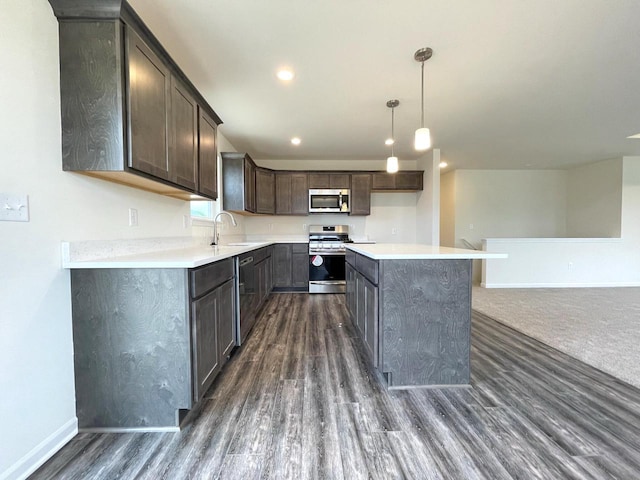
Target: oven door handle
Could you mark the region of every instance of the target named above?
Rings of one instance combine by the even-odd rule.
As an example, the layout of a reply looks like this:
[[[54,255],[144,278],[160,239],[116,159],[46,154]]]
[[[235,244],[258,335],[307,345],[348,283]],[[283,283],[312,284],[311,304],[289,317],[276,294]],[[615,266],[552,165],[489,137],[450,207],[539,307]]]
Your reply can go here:
[[[345,252],[336,252],[316,251],[309,251],[310,256],[314,255],[331,256],[345,256]]]
[[[324,280],[322,281],[309,281],[309,284],[320,285],[341,285],[346,283],[346,281],[344,280],[333,280],[335,281],[328,280]]]

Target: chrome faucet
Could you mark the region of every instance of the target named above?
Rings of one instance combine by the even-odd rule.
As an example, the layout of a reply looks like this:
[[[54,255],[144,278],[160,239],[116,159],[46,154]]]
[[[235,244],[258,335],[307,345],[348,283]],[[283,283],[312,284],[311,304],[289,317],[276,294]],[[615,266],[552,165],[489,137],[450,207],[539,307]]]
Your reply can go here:
[[[231,213],[224,211],[220,211],[214,218],[214,229],[213,240],[211,244],[213,246],[219,245],[219,233],[217,230],[217,221],[220,216],[224,214],[229,216],[234,227],[238,225],[235,219]]]

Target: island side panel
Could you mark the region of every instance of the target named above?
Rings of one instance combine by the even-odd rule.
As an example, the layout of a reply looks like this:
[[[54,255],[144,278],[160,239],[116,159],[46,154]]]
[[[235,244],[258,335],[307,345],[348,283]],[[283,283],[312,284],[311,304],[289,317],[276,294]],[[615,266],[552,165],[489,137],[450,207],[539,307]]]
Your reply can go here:
[[[459,385],[468,384],[470,379],[471,266],[471,259],[455,260],[380,260],[380,293],[382,369],[384,373],[392,373],[388,377],[390,387],[430,385]]]
[[[177,410],[192,408],[188,304],[187,271],[182,269],[79,269],[71,271],[72,305],[77,413],[80,428],[122,428],[177,427]]]

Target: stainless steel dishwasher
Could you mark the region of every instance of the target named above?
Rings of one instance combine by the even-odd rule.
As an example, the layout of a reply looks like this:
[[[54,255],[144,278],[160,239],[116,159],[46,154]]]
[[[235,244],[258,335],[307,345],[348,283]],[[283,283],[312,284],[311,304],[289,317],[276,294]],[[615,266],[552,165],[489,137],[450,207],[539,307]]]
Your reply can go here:
[[[239,346],[243,343],[255,320],[255,307],[256,297],[255,284],[254,261],[252,252],[238,256],[237,261],[238,270],[237,274],[238,282],[238,312],[237,316],[238,322],[236,330],[237,334],[236,344]]]

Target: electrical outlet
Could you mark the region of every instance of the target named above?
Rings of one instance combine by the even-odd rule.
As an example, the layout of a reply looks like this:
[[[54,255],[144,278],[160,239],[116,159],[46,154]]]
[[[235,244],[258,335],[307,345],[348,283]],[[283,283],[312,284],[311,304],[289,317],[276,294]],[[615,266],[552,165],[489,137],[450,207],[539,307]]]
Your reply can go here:
[[[469,230],[473,230],[474,228],[474,224],[472,223],[470,224],[469,225]]]
[[[134,226],[138,226],[138,213],[137,209],[133,208],[129,208],[129,226],[134,227]]]
[[[302,227],[303,231],[307,231],[307,224],[302,224]]]
[[[269,223],[268,228],[269,226],[269,231],[273,231],[273,224],[271,223]]]
[[[567,266],[568,270],[572,270],[574,265],[573,262],[568,262]]]
[[[396,235],[397,233],[397,228],[393,227],[391,233],[392,235]]]
[[[183,228],[189,228],[191,225],[191,216],[189,215],[183,215]]]

